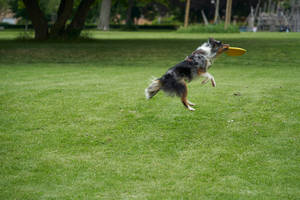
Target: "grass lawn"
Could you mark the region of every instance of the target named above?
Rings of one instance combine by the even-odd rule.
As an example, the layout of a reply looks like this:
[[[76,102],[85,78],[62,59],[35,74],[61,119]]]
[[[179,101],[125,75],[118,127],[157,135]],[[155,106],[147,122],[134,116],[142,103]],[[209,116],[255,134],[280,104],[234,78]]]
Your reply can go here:
[[[18,36],[16,32],[1,31],[0,37],[0,199],[178,199],[254,199],[299,199],[300,193],[300,33],[216,34],[182,34],[171,32],[139,32],[135,33],[123,32],[92,32],[88,34],[98,40],[74,42],[50,42],[46,43],[10,40]],[[209,35],[235,46],[247,49],[248,53],[240,57],[230,57],[223,55],[217,59],[209,72],[215,76],[217,87],[213,88],[210,84],[202,85],[200,80],[189,83],[189,99],[196,104],[194,113],[186,110],[177,98],[172,98],[160,93],[148,102],[143,94],[152,76],[159,77],[170,67],[183,59],[201,43],[206,40]]]

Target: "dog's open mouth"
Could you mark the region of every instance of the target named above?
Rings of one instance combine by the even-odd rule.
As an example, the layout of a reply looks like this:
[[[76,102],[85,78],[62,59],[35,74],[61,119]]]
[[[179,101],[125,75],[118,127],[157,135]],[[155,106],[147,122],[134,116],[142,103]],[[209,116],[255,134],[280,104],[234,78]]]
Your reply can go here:
[[[223,44],[223,51],[227,51],[229,49],[230,45],[228,44]]]

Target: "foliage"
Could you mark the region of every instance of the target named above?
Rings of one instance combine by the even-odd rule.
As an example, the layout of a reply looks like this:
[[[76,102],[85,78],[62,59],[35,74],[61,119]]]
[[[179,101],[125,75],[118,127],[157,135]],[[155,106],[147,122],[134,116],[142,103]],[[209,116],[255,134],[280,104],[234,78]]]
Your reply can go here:
[[[9,7],[8,2],[7,0],[0,0],[0,14]]]
[[[239,27],[235,25],[230,24],[226,30],[224,28],[224,23],[220,23],[218,24],[208,24],[210,25],[198,24],[190,25],[186,28],[182,26],[176,31],[179,33],[239,33]]]
[[[149,32],[92,32],[99,40],[84,42],[50,42],[44,43],[36,42],[4,41],[3,38],[11,37],[12,32],[0,31],[0,101],[0,169],[0,199],[152,199],[220,199],[224,200],[241,199],[245,200],[262,199],[268,200],[281,199],[298,199],[300,195],[300,170],[299,165],[300,153],[300,110],[299,57],[300,38],[298,33],[188,34]],[[215,76],[217,87],[213,88],[208,84],[203,86],[199,80],[189,84],[189,99],[197,104],[195,113],[189,112],[181,104],[179,99],[168,97],[160,93],[149,101],[145,100],[144,89],[149,83],[150,76],[159,76],[190,53],[201,43],[210,35],[234,45],[249,50],[244,56],[234,57],[220,56],[209,71]]]
[[[31,40],[31,42],[34,36],[33,32],[31,31],[21,31],[16,39],[16,40],[27,41]]]
[[[39,4],[41,9],[45,15],[45,16],[48,21],[52,21],[55,19],[60,0],[39,0]],[[29,20],[29,18],[24,4],[22,0],[10,0],[9,3],[11,9],[15,14],[17,18],[21,17],[24,19]],[[24,23],[24,21],[21,21],[21,23]]]
[[[155,18],[152,23],[154,25],[180,25],[183,23],[181,22],[177,20],[176,20],[174,15],[171,16],[159,17],[157,17]]]
[[[86,23],[89,24],[96,24],[94,23],[98,22],[99,14],[101,6],[101,0],[96,0],[96,2],[91,7],[86,19]]]
[[[129,6],[127,0],[122,0],[118,1],[113,1],[112,4],[111,17],[112,15],[112,22],[115,24],[120,24],[122,20],[123,21],[126,20],[128,7]],[[134,1],[134,4],[132,9],[131,20],[132,20],[135,18],[140,18],[141,16],[141,11],[143,7],[147,4],[147,1]],[[131,27],[135,28],[134,27],[133,24]]]
[[[154,23],[157,23],[157,18],[162,17],[166,19],[165,25],[173,22],[176,24],[183,21],[185,10],[185,1],[181,0],[174,0],[170,1],[164,0],[135,0],[134,6],[132,10],[132,18],[139,18],[142,16],[149,20],[154,20]],[[198,23],[203,22],[200,10],[204,10],[209,20],[213,18],[214,10],[214,5],[211,0],[204,0],[202,1],[191,1],[190,20],[191,23]],[[112,0],[111,21],[114,24],[119,24],[126,19],[128,7],[128,0]],[[235,0],[233,3],[233,16],[238,16],[240,20],[244,20],[249,14],[251,6],[255,7],[258,1],[259,0],[252,0],[248,1],[240,0]],[[45,14],[48,22],[52,23],[55,21],[60,0],[39,0],[40,6],[42,10]],[[28,17],[23,4],[23,0],[1,0],[0,4],[9,2],[12,9],[16,14],[17,17],[21,17],[26,20],[18,21],[23,24],[27,23]],[[99,11],[101,0],[97,0],[90,10],[86,20],[87,23],[95,23],[98,21]],[[220,14],[222,18],[225,15],[226,1],[220,1]],[[73,14],[74,14],[79,4],[80,0],[75,0],[74,3]],[[285,5],[289,2],[286,0],[281,3]],[[269,0],[261,0],[261,5],[267,1]],[[172,18],[171,22],[168,18]]]
[[[79,37],[82,30],[83,30],[87,15],[90,10],[90,8],[98,2],[98,0],[78,0],[72,1],[56,0],[46,1],[42,0],[38,1],[37,0],[33,1],[28,0],[24,1],[18,0],[10,0],[11,9],[15,12],[17,17],[23,15],[29,15],[27,17],[30,19],[32,24],[35,31],[35,39],[40,40],[46,40],[50,38],[75,38]],[[49,24],[53,25],[49,28]]]
[[[22,18],[23,23],[24,22],[23,19],[28,20],[29,20],[28,13],[27,15],[26,9],[22,0],[10,0],[9,3],[10,8],[15,15],[16,18]]]
[[[55,19],[56,19],[57,15],[58,8],[61,0],[39,0],[39,4],[42,11],[45,15],[46,18],[48,22],[54,23]],[[9,0],[9,5],[11,9],[16,15],[16,17],[20,17],[24,19],[29,20],[29,18],[24,4],[22,0]],[[99,1],[101,0],[97,0],[89,13],[87,17],[87,22],[95,22],[97,17],[99,13]],[[80,0],[74,0],[73,13],[74,14],[78,6],[79,6]],[[26,22],[23,20],[18,21],[22,24]]]

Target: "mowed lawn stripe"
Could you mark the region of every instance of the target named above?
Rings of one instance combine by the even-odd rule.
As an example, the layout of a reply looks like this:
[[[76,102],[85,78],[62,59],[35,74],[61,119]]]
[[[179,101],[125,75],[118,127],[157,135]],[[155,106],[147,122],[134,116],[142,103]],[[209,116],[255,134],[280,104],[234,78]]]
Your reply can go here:
[[[190,112],[183,107],[179,99],[169,97],[160,93],[148,102],[144,96],[144,90],[149,83],[152,76],[159,77],[170,67],[184,58],[206,39],[200,35],[198,39],[182,39],[183,35],[172,39],[123,39],[131,33],[111,32],[111,38],[121,38],[108,40],[98,33],[98,40],[60,43],[56,42],[1,41],[0,52],[0,92],[1,182],[1,199],[199,199],[297,199],[300,195],[299,145],[300,113],[299,59],[297,51],[300,41],[294,34],[281,38],[273,34],[270,39],[241,34],[241,38],[224,36],[223,40],[234,46],[245,48],[248,52],[242,57],[230,57],[223,55],[217,59],[210,71],[216,79],[217,87],[213,89],[210,84],[204,85],[198,80],[189,84],[189,99],[197,104],[195,112]],[[139,37],[149,37],[149,33],[140,33]]]

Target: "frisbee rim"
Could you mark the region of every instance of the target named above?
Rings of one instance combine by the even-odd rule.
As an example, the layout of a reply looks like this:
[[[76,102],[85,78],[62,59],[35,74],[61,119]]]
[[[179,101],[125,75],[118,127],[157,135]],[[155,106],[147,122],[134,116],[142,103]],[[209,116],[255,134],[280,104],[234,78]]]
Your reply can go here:
[[[236,47],[229,47],[227,51],[225,53],[230,56],[238,56],[242,55],[248,51],[242,48]]]

